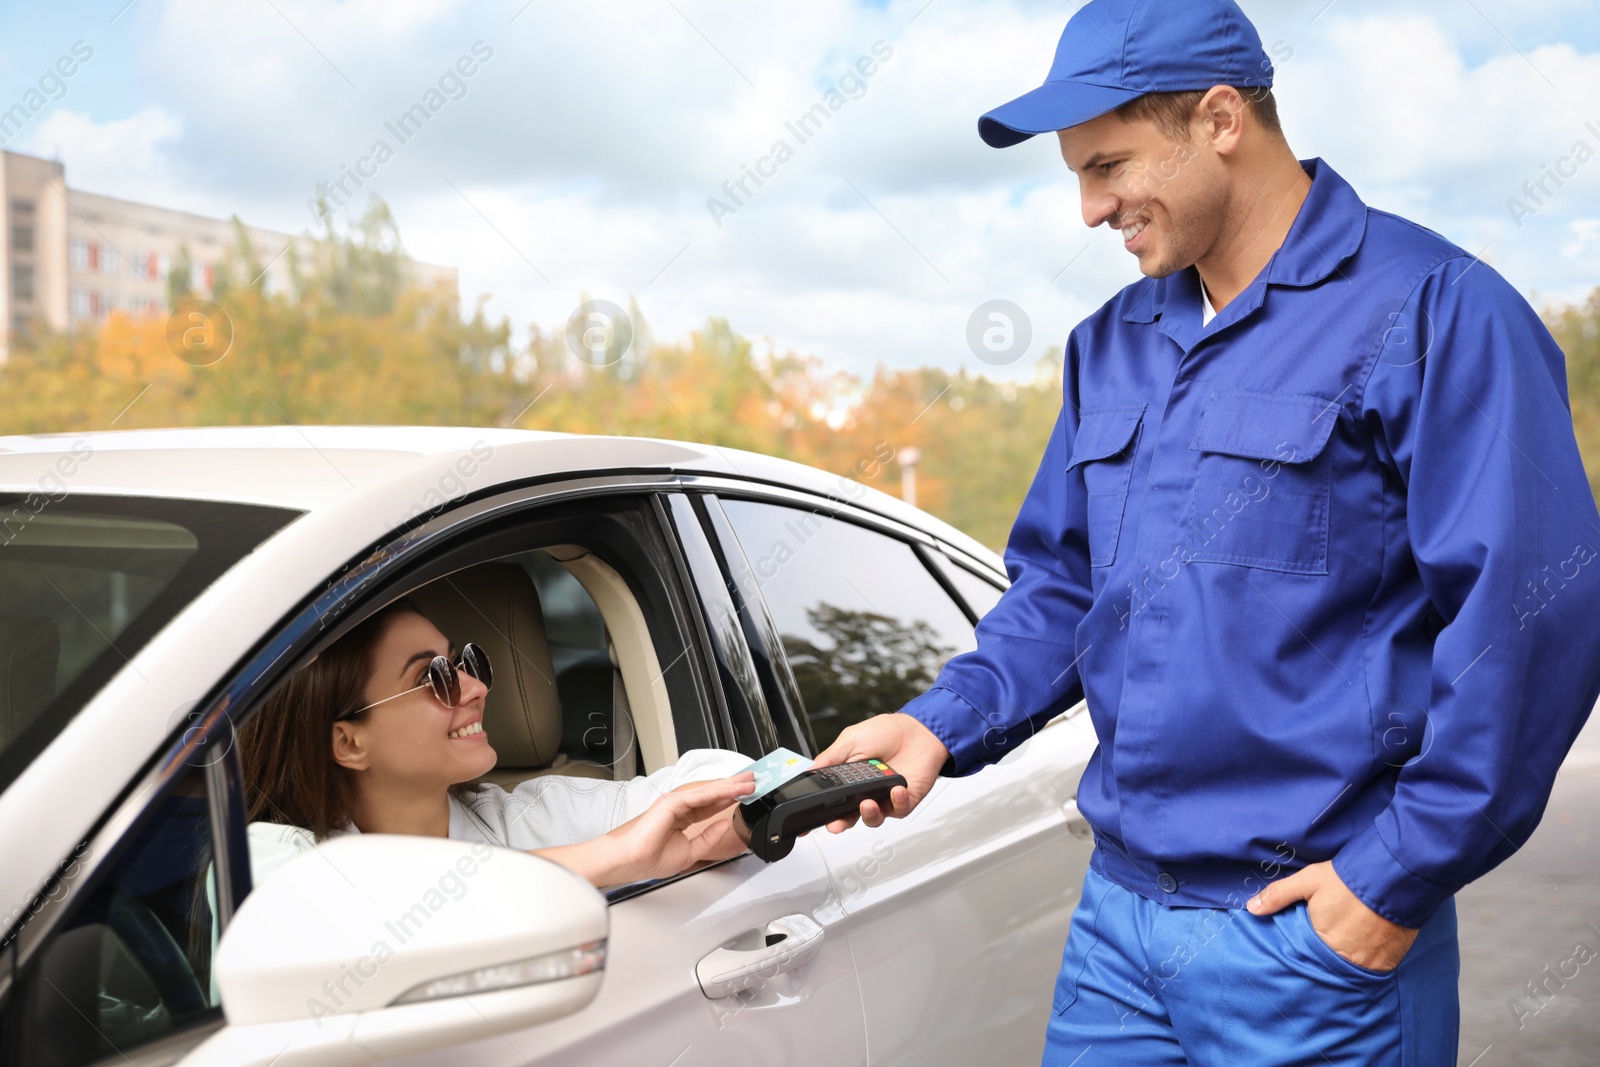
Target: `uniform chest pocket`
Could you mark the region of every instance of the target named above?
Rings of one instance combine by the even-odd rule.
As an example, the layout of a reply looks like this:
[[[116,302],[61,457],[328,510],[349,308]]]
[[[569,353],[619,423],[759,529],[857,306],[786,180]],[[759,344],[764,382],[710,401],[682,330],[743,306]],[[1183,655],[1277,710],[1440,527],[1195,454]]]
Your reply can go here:
[[[1087,494],[1087,517],[1091,567],[1108,567],[1114,562],[1122,528],[1136,448],[1136,439],[1146,405],[1142,403],[1098,408],[1085,408],[1080,413],[1080,424],[1067,468],[1068,473],[1080,467]]]
[[[1235,390],[1210,392],[1191,449],[1199,453],[1195,480],[1184,522],[1189,559],[1257,567],[1293,573],[1327,574],[1332,461],[1325,451],[1339,412],[1337,402],[1307,394],[1275,394]]]

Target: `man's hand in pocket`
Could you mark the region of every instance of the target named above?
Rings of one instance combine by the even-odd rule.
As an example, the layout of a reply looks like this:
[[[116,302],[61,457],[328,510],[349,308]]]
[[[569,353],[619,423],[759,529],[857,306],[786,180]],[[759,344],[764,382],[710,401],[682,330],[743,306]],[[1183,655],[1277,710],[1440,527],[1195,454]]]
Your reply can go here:
[[[1247,903],[1247,910],[1258,916],[1270,915],[1302,899],[1306,901],[1308,914],[1314,931],[1333,951],[1348,961],[1371,970],[1388,971],[1395,969],[1418,935],[1418,930],[1396,924],[1373,911],[1349,889],[1335,871],[1331,860],[1312,864],[1289,876],[1271,883]]]

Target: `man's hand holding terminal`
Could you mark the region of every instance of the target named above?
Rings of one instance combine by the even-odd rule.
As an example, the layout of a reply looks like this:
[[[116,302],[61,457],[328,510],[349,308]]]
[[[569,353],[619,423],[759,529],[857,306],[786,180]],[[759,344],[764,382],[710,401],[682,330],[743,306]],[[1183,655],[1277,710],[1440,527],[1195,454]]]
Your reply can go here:
[[[814,767],[823,767],[872,758],[880,759],[905,778],[908,785],[895,787],[890,796],[890,808],[885,812],[875,800],[864,800],[860,806],[859,815],[835,820],[826,825],[830,832],[839,833],[854,825],[859,816],[870,827],[880,827],[887,817],[904,818],[928,795],[950,754],[939,738],[916,718],[899,712],[878,715],[846,728],[831,745],[815,758]]]

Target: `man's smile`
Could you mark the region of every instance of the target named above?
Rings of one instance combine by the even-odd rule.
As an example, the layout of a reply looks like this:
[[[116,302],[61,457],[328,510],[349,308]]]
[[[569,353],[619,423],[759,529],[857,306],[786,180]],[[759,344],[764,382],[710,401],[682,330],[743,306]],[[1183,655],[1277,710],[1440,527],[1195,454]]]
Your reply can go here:
[[[1136,253],[1143,246],[1139,239],[1150,224],[1150,220],[1142,217],[1136,217],[1122,221],[1119,228],[1123,238],[1125,249]]]

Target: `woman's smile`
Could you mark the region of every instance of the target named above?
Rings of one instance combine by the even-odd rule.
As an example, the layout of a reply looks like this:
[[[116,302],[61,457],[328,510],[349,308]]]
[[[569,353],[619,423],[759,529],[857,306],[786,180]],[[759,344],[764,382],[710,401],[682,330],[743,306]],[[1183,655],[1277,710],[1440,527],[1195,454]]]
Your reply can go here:
[[[478,742],[487,742],[487,736],[483,728],[481,718],[476,718],[449,732],[446,736],[451,740],[458,740]]]

